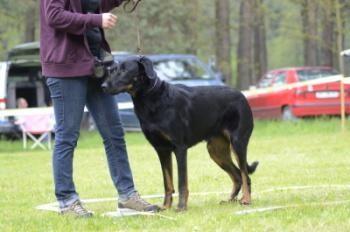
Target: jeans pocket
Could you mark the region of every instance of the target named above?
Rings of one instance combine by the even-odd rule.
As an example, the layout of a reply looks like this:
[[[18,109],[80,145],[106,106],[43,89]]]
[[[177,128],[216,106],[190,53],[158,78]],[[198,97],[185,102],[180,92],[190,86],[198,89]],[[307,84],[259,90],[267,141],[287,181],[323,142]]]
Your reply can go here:
[[[46,83],[48,87],[50,92],[50,96],[52,99],[57,98],[63,97],[62,96],[62,91],[60,82],[61,80],[57,78],[55,78],[49,77],[48,79],[47,77]]]

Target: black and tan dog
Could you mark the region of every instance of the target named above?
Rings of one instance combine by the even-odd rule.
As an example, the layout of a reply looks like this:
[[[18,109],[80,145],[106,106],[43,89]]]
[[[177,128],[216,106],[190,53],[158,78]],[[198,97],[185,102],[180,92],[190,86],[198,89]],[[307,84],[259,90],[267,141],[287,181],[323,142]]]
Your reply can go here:
[[[251,110],[245,97],[241,92],[222,86],[200,87],[189,87],[182,85],[173,85],[160,80],[153,69],[152,62],[146,57],[134,57],[121,63],[118,68],[102,85],[105,91],[111,94],[116,94],[122,92],[127,92],[131,94],[136,115],[139,119],[143,133],[156,151],[160,160],[163,176],[165,192],[164,208],[170,208],[172,204],[172,195],[174,191],[171,153],[174,151],[178,166],[179,196],[178,210],[185,210],[187,206],[188,195],[187,158],[187,149],[203,140],[207,140],[207,148],[211,158],[224,170],[228,173],[233,182],[233,188],[229,201],[235,200],[242,186],[243,190],[243,196],[240,201],[241,204],[250,204],[251,200],[250,187],[250,179],[248,175],[254,172],[259,162],[248,165],[247,160],[247,147],[253,128],[253,119]],[[231,149],[236,158],[239,170],[234,164],[231,157]]]

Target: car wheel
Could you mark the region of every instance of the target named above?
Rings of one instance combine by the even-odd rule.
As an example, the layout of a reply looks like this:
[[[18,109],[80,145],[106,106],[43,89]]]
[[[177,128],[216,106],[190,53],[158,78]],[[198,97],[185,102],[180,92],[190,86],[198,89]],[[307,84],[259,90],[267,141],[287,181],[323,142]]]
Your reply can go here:
[[[299,119],[293,114],[293,113],[291,109],[292,108],[288,106],[284,106],[286,107],[283,107],[282,112],[282,120],[287,121],[295,121]]]

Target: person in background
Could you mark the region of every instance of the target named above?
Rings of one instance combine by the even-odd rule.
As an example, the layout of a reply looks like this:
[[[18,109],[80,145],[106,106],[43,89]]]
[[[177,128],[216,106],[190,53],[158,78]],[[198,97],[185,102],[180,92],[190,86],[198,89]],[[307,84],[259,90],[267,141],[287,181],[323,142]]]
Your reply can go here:
[[[17,104],[17,108],[28,108],[28,103],[26,99],[24,98],[18,98],[17,101],[16,106]]]
[[[54,110],[56,122],[55,138],[56,142],[53,153],[53,168],[55,188],[55,193],[62,214],[71,213],[77,216],[88,217],[92,216],[92,212],[88,211],[81,203],[72,178],[73,168],[73,154],[79,135],[79,128],[85,104],[89,110],[103,139],[110,172],[113,182],[119,194],[118,207],[140,211],[158,211],[158,207],[143,200],[135,189],[131,170],[129,164],[122,126],[118,114],[114,97],[103,92],[100,86],[102,81],[93,78],[94,64],[97,59],[101,60],[106,52],[112,52],[104,36],[104,29],[110,29],[115,27],[117,22],[117,16],[107,12],[122,4],[124,0],[40,0],[40,49],[43,75],[49,88]]]

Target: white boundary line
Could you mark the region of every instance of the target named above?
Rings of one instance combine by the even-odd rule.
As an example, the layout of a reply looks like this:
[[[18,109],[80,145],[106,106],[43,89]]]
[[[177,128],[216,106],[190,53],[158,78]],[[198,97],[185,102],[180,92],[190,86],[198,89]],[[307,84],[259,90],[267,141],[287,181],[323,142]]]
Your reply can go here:
[[[344,189],[349,188],[350,190],[350,184],[346,185],[340,185],[336,184],[338,185],[314,185],[296,186],[289,186],[277,187],[268,189],[258,192],[254,194],[254,192],[251,194],[255,195],[263,193],[273,192],[280,191],[297,190],[311,189],[320,188],[340,188]]]
[[[36,209],[41,210],[50,211],[59,212],[58,203],[56,202],[52,202],[54,203],[50,203],[37,206]],[[115,198],[93,198],[91,199],[82,199],[81,201],[84,203],[98,203],[105,202],[116,201],[119,199]],[[214,195],[229,194],[229,192],[199,192],[197,193],[191,193],[190,196],[199,196]],[[162,194],[156,194],[152,195],[145,195],[141,197],[144,199],[151,199],[162,198],[165,196]],[[178,197],[178,194],[173,194],[173,197]]]
[[[116,210],[118,211],[109,212],[102,214],[102,216],[107,217],[117,218],[121,217],[136,216],[157,216],[161,218],[164,218],[170,220],[177,220],[173,217],[171,217],[163,215],[159,213],[145,212],[132,211],[128,211]]]
[[[278,210],[292,208],[308,207],[317,206],[322,206],[337,205],[346,203],[350,203],[350,200],[344,200],[342,201],[318,202],[314,202],[302,204],[281,205],[265,207],[260,208],[243,210],[237,211],[233,214],[238,215],[244,215],[256,213],[275,211]],[[315,189],[320,188],[335,188],[346,189],[350,189],[350,185],[322,185],[314,186],[310,185],[312,186],[294,186],[278,187],[269,189],[256,193],[257,194],[272,192],[280,191],[297,190]]]
[[[350,200],[341,200],[343,201],[339,201],[319,202],[314,202],[302,204],[296,204],[286,205],[282,206],[282,205],[266,207],[260,208],[252,209],[237,211],[233,214],[238,215],[244,215],[256,213],[273,211],[278,210],[292,208],[308,207],[319,206],[324,206],[337,205],[341,204],[350,203]]]
[[[117,218],[122,217],[137,216],[141,216],[139,215],[146,216],[156,216],[156,214],[155,213],[145,212],[136,212],[138,211],[132,212],[124,213],[118,210],[113,212],[108,212],[101,215],[104,217],[108,217]]]
[[[318,203],[298,204],[289,205],[281,206],[283,205],[272,206],[254,209],[243,210],[234,212],[237,215],[242,215],[255,213],[262,212],[272,211],[281,209],[302,207],[303,206],[321,206],[334,205],[346,203],[350,202],[350,200],[346,200],[342,201],[338,201]],[[342,185],[336,184],[338,185],[316,185],[294,186],[285,186],[272,188],[253,193],[253,195],[259,195],[265,193],[281,191],[314,189],[325,188],[333,189],[331,188],[350,189],[350,184]],[[54,202],[37,206],[36,209],[48,211],[59,212],[58,203]],[[97,198],[93,199],[83,199],[82,202],[85,203],[96,203],[113,201],[117,201],[117,198]],[[203,196],[214,195],[229,194],[229,192],[199,192],[195,193],[191,193],[189,197],[196,196]],[[134,214],[131,214],[127,215],[117,211],[115,212],[108,212],[101,215],[106,216],[117,217],[126,216],[133,216]],[[141,196],[145,199],[150,199],[161,198],[165,195],[161,194],[156,194],[152,195],[147,195]],[[173,218],[167,217],[163,215],[159,216],[173,220]],[[174,194],[173,197],[178,197],[178,194]],[[134,215],[142,215],[140,214],[136,214]],[[146,215],[151,215],[150,213]]]

